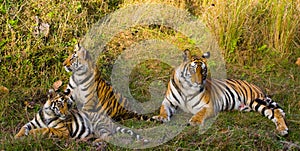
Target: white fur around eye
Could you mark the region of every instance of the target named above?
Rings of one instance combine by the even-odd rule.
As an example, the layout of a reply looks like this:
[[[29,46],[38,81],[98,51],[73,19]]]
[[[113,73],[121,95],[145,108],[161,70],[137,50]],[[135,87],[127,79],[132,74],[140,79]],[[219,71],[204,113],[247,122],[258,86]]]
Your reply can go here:
[[[201,69],[205,69],[206,66],[205,63],[202,63],[201,67],[203,68]]]

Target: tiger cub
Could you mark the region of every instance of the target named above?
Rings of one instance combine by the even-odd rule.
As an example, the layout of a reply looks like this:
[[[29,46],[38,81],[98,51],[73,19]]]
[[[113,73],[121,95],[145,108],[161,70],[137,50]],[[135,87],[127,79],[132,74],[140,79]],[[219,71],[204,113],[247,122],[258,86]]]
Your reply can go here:
[[[71,99],[76,101],[78,108],[83,110],[90,111],[95,111],[107,114],[111,118],[116,121],[125,120],[125,119],[134,118],[153,121],[153,119],[145,115],[139,114],[135,111],[130,110],[130,106],[128,100],[119,93],[114,90],[113,87],[104,80],[100,78],[100,73],[95,66],[91,57],[88,51],[86,50],[78,43],[75,47],[74,53],[69,56],[63,63],[63,64],[67,72],[72,72],[69,82],[68,86],[65,93],[67,94],[71,93]],[[95,102],[93,98],[94,92],[98,97]]]
[[[19,132],[15,136],[15,138],[19,138],[25,135],[35,135],[40,134],[44,136],[52,137],[65,138],[70,138],[83,140],[87,140],[93,138],[97,139],[93,142],[98,144],[100,142],[110,139],[111,136],[116,133],[124,133],[128,134],[137,140],[141,140],[145,142],[149,141],[144,139],[141,136],[135,133],[131,130],[115,125],[112,120],[104,115],[93,112],[88,112],[80,111],[71,108],[73,102],[69,100],[69,97],[61,93],[57,93],[51,89],[49,90],[48,99],[41,110],[39,110],[34,119],[29,122],[23,126]]]
[[[178,107],[186,112],[194,114],[189,121],[189,125],[200,125],[204,123],[205,119],[215,116],[218,112],[227,110],[256,111],[260,113],[275,123],[277,131],[282,135],[288,134],[288,128],[285,121],[285,113],[279,105],[270,98],[266,96],[260,88],[255,85],[242,80],[226,79],[222,80],[214,79],[207,79],[207,59],[210,55],[209,52],[202,55],[204,56],[191,56],[190,51],[185,49],[184,54],[184,60],[175,70],[171,76],[166,92],[165,97],[160,108],[160,114],[153,117],[154,119],[165,122],[170,120],[175,111]]]

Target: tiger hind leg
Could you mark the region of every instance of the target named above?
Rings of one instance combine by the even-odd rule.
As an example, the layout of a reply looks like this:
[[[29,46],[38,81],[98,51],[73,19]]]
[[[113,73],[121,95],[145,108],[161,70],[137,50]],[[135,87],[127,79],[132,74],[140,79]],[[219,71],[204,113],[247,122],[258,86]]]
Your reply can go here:
[[[254,100],[256,101],[260,104],[262,104],[268,107],[268,108],[272,108],[276,109],[277,108],[281,108],[277,103],[270,98],[269,97],[265,97],[263,100],[259,99]],[[242,103],[243,104],[240,104],[238,109],[239,111],[248,112],[253,111],[249,106]]]
[[[265,97],[264,100],[267,104],[268,107],[271,108],[281,108],[277,103],[270,98],[269,97]]]
[[[285,114],[283,110],[279,107],[277,103],[273,101],[269,98],[267,98],[263,100],[259,99],[252,100],[249,105],[250,108],[260,113],[275,123],[276,127],[276,129],[279,133],[279,134],[283,136],[288,134],[288,128],[285,121]],[[273,107],[275,108],[272,108]]]

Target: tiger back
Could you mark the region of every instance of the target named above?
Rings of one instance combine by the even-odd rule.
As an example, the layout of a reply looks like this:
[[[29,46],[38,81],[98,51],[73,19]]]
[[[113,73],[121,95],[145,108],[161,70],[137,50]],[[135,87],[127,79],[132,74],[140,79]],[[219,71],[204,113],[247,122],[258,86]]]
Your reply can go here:
[[[119,93],[115,91],[111,85],[106,81],[100,77],[100,73],[94,64],[88,51],[83,48],[79,43],[75,47],[74,53],[69,56],[64,62],[63,64],[67,72],[72,72],[67,89],[66,88],[66,93],[70,93],[72,91],[71,99],[76,100],[76,104],[81,108],[88,111],[92,111],[103,112],[105,113],[114,120],[118,121],[127,119],[131,118],[135,118],[143,120],[152,120],[151,118],[145,115],[138,114],[137,112],[131,110],[128,100]],[[97,101],[92,101],[96,99],[94,99],[92,95],[93,93],[97,93]]]
[[[214,116],[221,111],[231,110],[250,111],[255,111],[260,113],[275,123],[277,131],[282,135],[288,134],[288,128],[285,121],[285,113],[279,105],[270,98],[266,96],[260,88],[255,85],[242,80],[230,79],[213,79],[207,78],[208,69],[207,62],[207,58],[209,58],[210,53],[204,53],[203,56],[191,56],[190,51],[186,50],[184,53],[184,57],[183,61],[175,70],[171,76],[164,99],[160,108],[160,115],[152,117],[159,121],[168,122],[178,107],[186,112],[194,114],[189,121],[189,125],[202,125],[206,119]]]

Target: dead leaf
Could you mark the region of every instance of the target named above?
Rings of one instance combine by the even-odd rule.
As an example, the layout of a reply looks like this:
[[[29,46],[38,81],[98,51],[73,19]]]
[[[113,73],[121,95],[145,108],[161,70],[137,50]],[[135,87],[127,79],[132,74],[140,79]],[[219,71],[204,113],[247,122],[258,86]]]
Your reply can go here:
[[[300,56],[295,63],[296,64],[299,66],[300,66]]]
[[[9,93],[9,89],[3,86],[0,86],[0,93],[7,94]]]
[[[35,16],[36,22],[36,26],[34,28],[33,35],[36,36],[48,37],[48,36],[50,32],[50,25],[47,23],[40,23],[40,20],[38,16]]]
[[[48,37],[50,30],[50,25],[46,23],[42,23],[39,27],[40,33],[42,36],[47,37]]]
[[[56,91],[61,87],[62,83],[62,82],[63,81],[59,80],[55,82],[54,82],[52,86],[54,90],[55,91]]]

